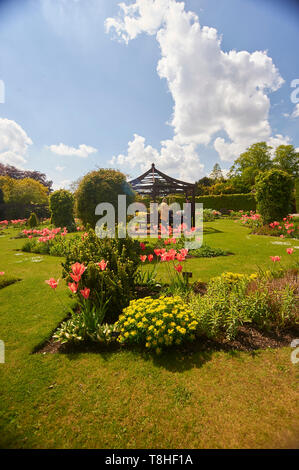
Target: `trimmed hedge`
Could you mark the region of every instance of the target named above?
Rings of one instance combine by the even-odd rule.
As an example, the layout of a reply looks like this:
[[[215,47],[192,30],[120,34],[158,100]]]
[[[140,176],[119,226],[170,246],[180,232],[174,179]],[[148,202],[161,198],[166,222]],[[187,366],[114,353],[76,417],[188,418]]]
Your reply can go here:
[[[9,220],[14,219],[18,219],[29,218],[31,213],[33,212],[37,215],[39,219],[45,218],[49,218],[50,216],[49,206],[45,204],[46,205],[38,204],[32,204],[10,203],[4,203],[0,205],[0,220],[5,219]]]
[[[194,200],[198,203],[203,203],[203,209],[224,210],[232,210],[236,211],[243,210],[245,211],[256,210],[256,203],[254,195],[249,193],[250,194],[234,194],[216,195],[196,196]],[[182,208],[186,200],[185,195],[171,195],[166,198],[169,203],[179,203]],[[149,203],[151,202],[149,197],[142,197],[138,196],[137,198],[138,202],[141,202],[147,206],[145,207],[149,207]],[[163,198],[157,198],[156,202],[160,203]],[[189,197],[190,203],[193,197]]]
[[[250,194],[231,194],[217,195],[199,196],[195,198],[196,202],[203,203],[203,207],[216,210],[221,210],[223,209],[236,211],[243,210],[245,211],[256,210],[256,203],[254,195],[249,193]]]

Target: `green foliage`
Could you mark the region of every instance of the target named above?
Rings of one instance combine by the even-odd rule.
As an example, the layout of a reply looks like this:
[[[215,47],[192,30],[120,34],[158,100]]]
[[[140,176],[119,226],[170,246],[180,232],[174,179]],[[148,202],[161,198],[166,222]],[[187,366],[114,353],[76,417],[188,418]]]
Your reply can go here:
[[[178,345],[187,340],[194,340],[197,323],[189,307],[179,296],[169,297],[163,296],[157,299],[146,297],[142,299],[131,301],[129,306],[123,312],[117,324],[120,334],[117,340],[122,344],[140,344],[144,346],[148,349],[154,349],[158,355],[162,350],[162,348],[173,345]]]
[[[45,242],[40,242],[35,238],[30,239],[26,239],[21,249],[25,252],[29,252],[39,254],[48,254],[52,256],[65,256],[78,241],[80,237],[78,236],[68,239],[57,235],[54,239],[49,240]]]
[[[297,291],[299,286],[297,271],[293,273],[280,270],[276,276],[270,272],[248,275],[233,273],[225,273],[209,282],[207,293],[203,296],[193,295],[190,300],[190,306],[198,322],[198,332],[210,338],[217,339],[224,336],[231,340],[236,336],[239,326],[245,323],[249,323],[264,331],[278,331],[286,328],[295,327],[299,324]]]
[[[51,220],[53,224],[57,227],[66,227],[68,231],[72,231],[76,230],[76,225],[74,219],[74,199],[73,195],[68,190],[61,189],[52,193],[50,197],[50,204]]]
[[[255,184],[255,179],[257,175],[261,172],[268,170],[273,167],[273,162],[271,159],[271,151],[272,147],[268,146],[265,142],[259,142],[252,145],[243,153],[235,160],[234,164],[231,169],[231,174],[240,176],[251,185],[251,186]]]
[[[29,204],[35,203],[38,204],[46,204],[48,201],[48,188],[39,182],[31,178],[17,179],[11,178],[7,176],[0,176],[0,187],[2,190],[4,197],[4,201],[8,203]]]
[[[14,276],[9,275],[5,273],[4,275],[0,275],[0,289],[4,288],[21,280],[21,279]]]
[[[138,267],[140,262],[139,258],[140,248],[139,242],[130,238],[107,238],[101,239],[97,237],[94,230],[90,229],[88,232],[88,236],[71,245],[69,250],[66,255],[65,263],[62,264],[63,268],[63,277],[69,282],[73,282],[69,274],[71,271],[71,266],[77,262],[84,264],[87,268],[80,282],[79,288],[88,287],[91,291],[91,297],[97,303],[97,294],[104,292],[104,299],[110,299],[107,314],[105,319],[110,323],[116,320],[121,310],[128,305],[134,294],[136,273]],[[101,271],[97,265],[103,258],[108,264],[105,271]]]
[[[242,300],[244,299],[248,281],[246,277],[234,282],[223,277],[212,280],[208,285],[208,289],[205,296],[193,295],[190,300],[190,307],[193,312],[198,322],[198,330],[199,334],[215,339],[225,336],[229,339],[233,339],[237,333],[238,327],[246,321],[250,321],[246,313],[242,307]]]
[[[30,215],[29,219],[27,221],[27,225],[31,228],[37,227],[39,224],[39,220],[37,216],[33,211]]]
[[[4,195],[2,190],[0,187],[0,204],[3,204],[4,202]]]
[[[62,323],[58,329],[53,336],[54,340],[61,342],[62,344],[67,343],[77,343],[89,341],[97,342],[108,345],[116,341],[118,333],[118,328],[116,324],[112,325],[106,324],[102,324],[95,322],[95,326],[94,329],[89,329],[83,317],[79,312],[72,315],[72,318]]]
[[[299,152],[296,151],[293,145],[281,145],[275,149],[275,155],[273,161],[276,166],[280,169],[288,173],[295,178],[299,176]]]
[[[293,186],[293,180],[291,176],[282,170],[272,169],[259,175],[256,180],[256,193],[255,195],[257,203],[257,211],[262,217],[264,223],[269,223],[273,221],[280,220],[288,215],[291,209]]]
[[[118,171],[111,169],[100,169],[86,174],[79,183],[76,193],[76,205],[78,217],[80,218],[85,226],[88,224],[94,228],[99,217],[95,215],[95,210],[97,205],[104,202],[111,203],[115,209],[115,215],[117,218],[118,199],[118,195],[127,195],[127,205],[134,201],[135,195],[131,187],[126,181],[125,175]]]
[[[218,195],[200,196],[196,197],[196,202],[203,203],[203,209],[207,208],[217,210],[224,210],[222,209],[238,211],[241,210],[248,211],[256,209],[256,204],[255,199],[253,194],[226,194],[222,195]]]
[[[227,251],[223,250],[219,248],[213,248],[207,245],[208,244],[203,244],[200,248],[196,249],[190,250],[189,254],[192,256],[200,258],[209,258],[221,256],[226,256],[230,253]]]

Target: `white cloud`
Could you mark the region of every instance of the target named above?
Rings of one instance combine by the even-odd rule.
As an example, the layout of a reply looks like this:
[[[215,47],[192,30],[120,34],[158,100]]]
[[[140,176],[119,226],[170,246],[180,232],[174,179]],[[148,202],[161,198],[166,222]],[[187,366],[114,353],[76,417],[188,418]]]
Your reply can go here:
[[[296,105],[292,113],[291,117],[294,118],[295,118],[299,117],[299,103],[297,104]]]
[[[54,183],[53,185],[53,189],[55,190],[62,189],[68,189],[68,188],[71,183],[71,181],[67,179],[66,180],[62,180],[62,181],[58,183]]]
[[[17,167],[22,167],[26,160],[25,156],[29,145],[32,145],[32,140],[28,136],[22,127],[14,121],[4,118],[0,118],[0,162],[4,164],[8,164],[13,165]]]
[[[221,48],[221,39],[216,29],[200,25],[198,17],[194,13],[185,11],[185,3],[172,0],[138,0],[130,5],[120,4],[120,15],[116,18],[107,18],[106,23],[107,32],[114,31],[119,39],[127,43],[141,33],[155,34],[161,51],[161,58],[157,66],[157,72],[161,78],[165,78],[174,101],[171,123],[173,127],[176,143],[184,145],[202,144],[207,145],[212,143],[222,160],[231,161],[254,142],[268,140],[272,133],[268,118],[270,106],[269,92],[277,90],[284,81],[266,51],[256,51],[252,53],[233,50],[225,53]]]
[[[59,166],[55,166],[57,167],[55,169],[60,172],[61,172],[66,168],[62,166],[57,165]]]
[[[126,155],[122,154],[113,157],[109,163],[116,166],[121,166],[125,168],[134,168],[138,167],[143,172],[149,169],[152,163],[155,163],[157,168],[173,176],[179,176],[182,180],[193,181],[203,176],[203,164],[200,163],[199,158],[195,150],[196,144],[180,144],[175,139],[162,141],[160,152],[151,146],[145,144],[145,138],[134,133],[134,139],[128,143],[128,150]]]
[[[45,147],[51,151],[51,152],[61,156],[75,156],[83,158],[87,158],[90,154],[97,152],[97,149],[93,147],[82,144],[77,148],[66,145],[62,143],[61,143],[57,145],[53,145],[47,146]]]

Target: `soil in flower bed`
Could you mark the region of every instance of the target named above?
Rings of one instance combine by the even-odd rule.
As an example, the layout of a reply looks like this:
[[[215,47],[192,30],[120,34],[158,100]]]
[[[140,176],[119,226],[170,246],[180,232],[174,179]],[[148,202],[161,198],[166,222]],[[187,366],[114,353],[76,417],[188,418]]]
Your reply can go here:
[[[176,351],[185,354],[191,354],[200,351],[237,351],[252,352],[261,349],[265,349],[269,348],[274,349],[291,345],[292,340],[299,337],[299,328],[295,328],[278,333],[268,333],[260,331],[251,326],[244,325],[238,328],[238,333],[235,339],[230,341],[226,339],[215,341],[205,337],[199,338],[193,343],[189,343],[180,347],[176,347]],[[105,352],[109,353],[126,348],[116,343],[108,345],[94,342],[78,344],[63,344],[56,342],[52,338],[33,351],[35,353],[47,354],[60,353],[96,352],[100,353]]]

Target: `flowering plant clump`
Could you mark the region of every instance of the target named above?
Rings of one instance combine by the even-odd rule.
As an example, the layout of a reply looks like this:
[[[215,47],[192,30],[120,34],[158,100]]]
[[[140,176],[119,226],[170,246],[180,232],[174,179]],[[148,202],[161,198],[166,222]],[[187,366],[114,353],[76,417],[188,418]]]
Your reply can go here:
[[[248,281],[252,281],[257,280],[258,276],[257,272],[250,275],[241,273],[225,272],[223,272],[220,276],[212,278],[212,281],[217,280],[222,280],[229,284],[234,284],[238,282],[243,280]]]
[[[158,299],[154,299],[150,297],[146,297],[142,299],[131,301],[128,307],[124,309],[117,323],[120,334],[117,340],[122,344],[142,344],[149,350],[154,350],[157,354],[161,353],[163,348],[173,345],[179,345],[184,341],[189,340],[195,340],[195,333],[198,323],[195,319],[190,308],[179,296],[169,297],[162,296]]]

